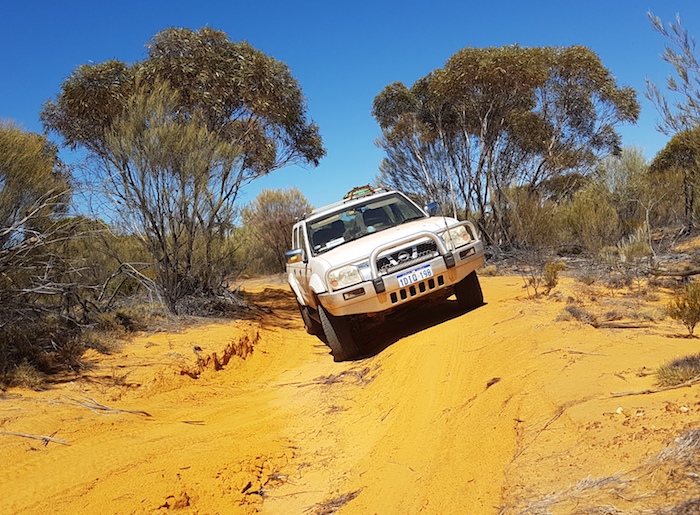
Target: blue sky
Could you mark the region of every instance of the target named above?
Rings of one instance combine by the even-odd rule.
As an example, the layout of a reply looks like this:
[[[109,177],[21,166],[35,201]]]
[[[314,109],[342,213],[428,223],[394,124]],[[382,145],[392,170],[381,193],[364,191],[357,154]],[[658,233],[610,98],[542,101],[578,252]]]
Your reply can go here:
[[[595,51],[621,84],[636,88],[642,109],[638,126],[621,127],[624,145],[641,147],[649,159],[665,145],[667,138],[654,130],[658,115],[643,95],[646,77],[663,86],[672,69],[659,58],[666,41],[652,29],[646,13],[651,11],[667,23],[680,14],[684,27],[700,39],[700,3],[696,0],[609,0],[568,1],[542,0],[441,1],[288,1],[187,0],[147,1],[122,0],[118,2],[76,1],[0,0],[0,119],[11,120],[31,131],[42,132],[38,117],[43,102],[56,96],[64,79],[81,64],[116,59],[130,63],[146,57],[145,45],[155,33],[168,27],[187,27],[195,30],[205,26],[224,31],[234,41],[245,40],[263,52],[285,62],[299,82],[307,100],[308,114],[320,127],[328,155],[317,168],[287,167],[253,183],[247,190],[243,202],[251,201],[261,188],[298,187],[315,206],[338,200],[351,187],[373,181],[383,154],[373,143],[381,131],[371,116],[372,100],[386,85],[399,80],[409,85],[432,70],[443,66],[446,60],[461,48],[499,46],[517,43],[523,46],[554,46],[585,45]]]

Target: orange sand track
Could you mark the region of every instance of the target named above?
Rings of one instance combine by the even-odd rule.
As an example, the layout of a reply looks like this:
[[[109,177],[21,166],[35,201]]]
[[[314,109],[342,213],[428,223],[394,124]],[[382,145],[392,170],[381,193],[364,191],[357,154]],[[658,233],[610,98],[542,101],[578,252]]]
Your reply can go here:
[[[588,479],[636,470],[686,429],[700,426],[700,405],[696,386],[647,395],[612,397],[611,393],[654,388],[652,370],[665,361],[700,350],[697,339],[679,338],[685,328],[669,319],[633,329],[597,329],[577,321],[556,321],[570,297],[597,302],[582,286],[567,279],[548,299],[528,300],[519,277],[482,277],[486,306],[461,315],[452,301],[415,313],[366,336],[369,358],[335,364],[322,342],[305,333],[293,300],[284,287],[259,288],[249,293],[272,308],[262,320],[213,323],[174,334],[159,333],[138,336],[112,356],[91,355],[94,367],[78,379],[41,392],[14,389],[0,395],[0,514],[119,514],[176,511],[185,514],[415,514],[535,513],[532,502]],[[221,355],[228,344],[246,338],[255,344],[251,355],[233,358],[222,370],[206,369],[195,379],[181,372],[196,370],[196,345],[201,356]],[[575,501],[549,504],[550,513],[572,513]],[[637,509],[643,502],[617,499],[618,509]],[[14,434],[53,436],[57,441],[44,442]]]

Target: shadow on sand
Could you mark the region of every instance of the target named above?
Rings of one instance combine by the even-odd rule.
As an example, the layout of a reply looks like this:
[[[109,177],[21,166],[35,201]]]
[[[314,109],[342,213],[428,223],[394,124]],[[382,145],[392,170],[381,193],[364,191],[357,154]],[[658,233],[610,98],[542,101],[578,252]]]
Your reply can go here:
[[[389,316],[382,322],[360,322],[354,331],[355,338],[360,348],[360,355],[351,361],[356,361],[376,356],[398,341],[406,337],[475,311],[478,307],[468,311],[464,311],[460,309],[456,300],[449,299],[444,301],[436,302],[420,303],[415,307],[408,307]],[[266,314],[274,317],[274,325],[282,329],[292,329],[300,326],[301,320],[293,293],[287,289],[277,288],[266,288],[262,291],[253,293],[245,293],[246,301],[265,310]],[[319,346],[325,347],[323,340],[319,337]]]
[[[370,328],[360,327],[355,337],[360,345],[361,354],[356,360],[363,359],[376,356],[395,343],[404,338],[428,329],[477,310],[485,304],[467,311],[460,309],[456,300],[449,299],[441,302],[426,304],[416,308],[409,308],[387,319],[381,324],[376,324]]]

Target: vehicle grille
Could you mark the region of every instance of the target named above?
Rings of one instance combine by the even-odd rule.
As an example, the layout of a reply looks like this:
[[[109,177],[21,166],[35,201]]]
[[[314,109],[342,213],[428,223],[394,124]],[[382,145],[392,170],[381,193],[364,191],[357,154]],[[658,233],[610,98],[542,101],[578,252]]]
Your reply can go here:
[[[442,275],[411,285],[406,288],[404,288],[390,294],[390,298],[392,305],[406,300],[433,290],[437,287],[442,287],[445,283],[444,277]]]
[[[436,243],[432,240],[403,248],[384,255],[377,260],[377,268],[380,275],[387,275],[433,258],[439,255]]]

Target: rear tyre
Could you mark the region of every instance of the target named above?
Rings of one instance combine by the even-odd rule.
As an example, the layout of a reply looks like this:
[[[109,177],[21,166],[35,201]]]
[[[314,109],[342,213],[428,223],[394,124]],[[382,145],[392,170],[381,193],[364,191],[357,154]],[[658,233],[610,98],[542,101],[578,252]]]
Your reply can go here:
[[[478,277],[475,270],[454,286],[454,292],[461,310],[468,311],[483,305],[483,295]]]
[[[315,335],[323,334],[323,329],[320,323],[312,318],[309,307],[302,305],[298,303],[298,305],[304,325],[308,334]]]
[[[343,361],[351,359],[355,357],[359,354],[359,350],[352,334],[350,328],[347,318],[334,316],[329,313],[319,303],[318,310],[319,317],[321,321],[321,325],[326,337],[326,342],[331,350],[335,361]]]

